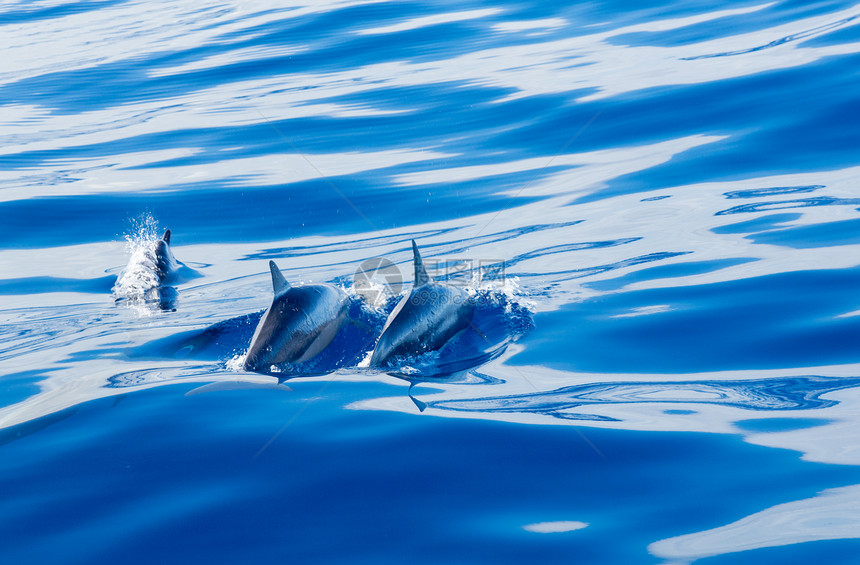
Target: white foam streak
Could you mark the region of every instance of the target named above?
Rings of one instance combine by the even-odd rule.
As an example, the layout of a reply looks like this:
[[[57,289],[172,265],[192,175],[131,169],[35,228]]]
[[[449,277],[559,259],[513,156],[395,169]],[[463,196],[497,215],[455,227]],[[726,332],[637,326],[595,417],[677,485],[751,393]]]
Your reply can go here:
[[[535,533],[561,533],[574,531],[588,527],[589,524],[578,521],[559,521],[555,522],[542,522],[523,526],[524,530]]]

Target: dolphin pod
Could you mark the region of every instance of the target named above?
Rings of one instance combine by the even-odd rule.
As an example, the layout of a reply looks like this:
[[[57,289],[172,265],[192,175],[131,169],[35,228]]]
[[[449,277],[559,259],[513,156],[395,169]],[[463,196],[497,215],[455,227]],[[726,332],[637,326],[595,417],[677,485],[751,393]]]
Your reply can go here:
[[[348,301],[345,292],[331,285],[325,284],[290,287],[274,262],[270,261],[274,295],[272,304],[266,311],[257,326],[243,368],[252,371],[265,370],[277,363],[296,363],[309,360],[324,350],[332,341],[345,320]],[[414,282],[410,294],[403,297],[389,316],[371,355],[370,363],[372,367],[383,368],[395,359],[438,350],[450,340],[471,325],[474,303],[468,294],[458,287],[436,283],[428,275],[414,239],[412,243],[414,259]]]
[[[302,363],[316,357],[334,340],[347,318],[349,298],[343,290],[330,284],[314,284],[291,286],[273,261],[269,261],[273,290],[272,302],[257,324],[243,363],[244,370],[267,373],[273,365],[284,363]],[[471,326],[475,305],[473,299],[461,288],[436,282],[428,275],[416,243],[412,240],[414,271],[414,282],[410,293],[402,298],[388,317],[370,356],[369,366],[383,369],[396,360],[438,350],[456,336]],[[156,280],[150,282],[151,287],[145,289],[148,300],[177,277],[177,272],[184,266],[175,259],[170,246],[170,229],[148,249],[144,262]],[[123,282],[123,278],[130,270],[119,277],[115,291]]]

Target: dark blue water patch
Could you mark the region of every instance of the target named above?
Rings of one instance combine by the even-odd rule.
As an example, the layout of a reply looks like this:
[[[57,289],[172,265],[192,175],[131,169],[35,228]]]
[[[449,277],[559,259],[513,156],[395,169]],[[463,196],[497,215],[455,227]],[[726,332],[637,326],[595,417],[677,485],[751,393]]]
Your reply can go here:
[[[860,284],[860,268],[838,270],[799,271],[703,285],[621,292],[567,305],[556,311],[536,314],[534,331],[520,341],[525,348],[508,362],[519,365],[539,365],[574,371],[622,373],[670,373],[752,369],[772,369],[860,362],[860,319],[841,315],[860,309],[860,299],[856,291]],[[658,313],[643,314],[656,304],[662,308]]]
[[[667,415],[691,415],[699,413],[695,410],[681,409],[671,409],[669,410],[664,410],[663,413]]]
[[[757,198],[788,194],[797,194],[813,192],[826,187],[823,185],[810,185],[807,186],[771,187],[761,188],[743,189],[722,193],[729,199],[738,199]]]
[[[661,200],[672,197],[670,196],[672,195],[661,195],[663,196],[659,196],[644,198],[639,201],[643,202],[657,201]]]
[[[127,353],[129,357],[140,359],[182,359],[211,360],[227,360],[247,349],[257,325],[262,317],[263,311],[249,314],[221,321],[203,329],[188,330],[129,349]],[[127,380],[121,379],[125,386],[130,386]]]
[[[93,279],[81,279],[50,277],[46,276],[40,277],[28,277],[12,279],[0,279],[0,295],[19,295],[64,292],[91,293],[102,294],[109,293],[116,280],[115,276],[110,275]]]
[[[83,1],[69,2],[59,5],[19,9],[6,9],[0,15],[0,25],[19,24],[25,24],[44,20],[53,19],[95,11],[124,4],[128,0],[104,0],[100,1],[82,0]]]
[[[819,540],[773,547],[759,548],[742,552],[734,552],[719,556],[709,557],[696,561],[702,565],[760,565],[764,563],[778,563],[782,565],[807,565],[811,563],[839,563],[852,564],[857,562],[855,556],[860,555],[860,540],[854,539],[836,539],[834,540]]]
[[[741,257],[703,261],[693,261],[669,265],[665,265],[638,270],[616,278],[583,283],[584,287],[590,288],[601,291],[608,291],[617,290],[634,283],[659,279],[692,276],[713,272],[730,267],[755,261],[758,259]]]
[[[621,140],[628,144],[651,142],[695,134],[727,135],[727,139],[700,146],[675,155],[668,162],[610,180],[605,188],[577,199],[574,203],[592,201],[622,194],[631,194],[711,181],[736,181],[774,173],[809,172],[810,167],[820,170],[838,169],[856,165],[856,148],[860,146],[860,130],[843,126],[847,116],[854,116],[860,63],[860,56],[827,57],[815,64],[715,82],[672,88],[664,87],[633,92],[604,101],[603,110],[593,125],[577,138],[577,145],[585,147],[611,146]],[[816,100],[815,104],[799,107],[796,100]]]
[[[32,370],[8,374],[0,376],[0,407],[10,406],[25,400],[40,392],[41,388],[38,383],[46,379],[52,370]]]
[[[544,197],[519,196],[514,202],[499,193],[521,186],[521,175],[514,175],[507,181],[487,185],[477,181],[452,184],[447,192],[428,192],[424,189],[400,191],[395,195],[380,188],[378,179],[355,176],[313,180],[283,185],[247,187],[221,183],[177,187],[166,193],[109,194],[38,198],[0,203],[0,224],[4,228],[0,242],[2,248],[36,248],[107,241],[118,238],[122,234],[128,218],[150,213],[164,225],[184,234],[182,243],[245,242],[283,240],[311,235],[347,235],[443,221],[493,212],[538,201]],[[187,261],[206,259],[186,257]]]
[[[783,224],[795,221],[801,218],[803,214],[795,213],[785,213],[781,214],[772,214],[741,222],[716,227],[711,229],[713,233],[721,235],[726,234],[745,234],[762,232],[779,228]]]
[[[208,563],[262,562],[367,563],[434,563],[565,562],[573,554],[586,561],[611,564],[651,562],[646,546],[657,540],[716,527],[777,504],[815,496],[821,490],[860,482],[856,468],[803,462],[796,453],[745,444],[738,437],[687,433],[651,433],[442,419],[388,412],[342,410],[343,404],[402,390],[376,383],[296,383],[294,394],[245,391],[181,396],[186,387],[167,387],[128,395],[118,406],[105,399],[82,406],[74,416],[2,447],[0,486],[6,495],[0,504],[1,559],[10,564],[62,554],[66,563],[186,563],[205,556]],[[522,530],[524,525],[553,520],[581,520],[590,526],[569,534],[536,534]]]
[[[758,244],[778,245],[798,249],[807,249],[860,244],[860,218],[857,219],[837,221],[811,225],[800,226],[750,235],[748,239]]]
[[[42,431],[51,426],[59,423],[74,415],[78,411],[74,408],[70,408],[30,421],[0,429],[0,448],[13,442]],[[4,520],[0,517],[0,524]]]
[[[764,418],[762,419],[756,419],[735,421],[734,425],[745,431],[754,432],[766,432],[764,433],[794,431],[826,425],[833,422],[832,420],[817,418]]]

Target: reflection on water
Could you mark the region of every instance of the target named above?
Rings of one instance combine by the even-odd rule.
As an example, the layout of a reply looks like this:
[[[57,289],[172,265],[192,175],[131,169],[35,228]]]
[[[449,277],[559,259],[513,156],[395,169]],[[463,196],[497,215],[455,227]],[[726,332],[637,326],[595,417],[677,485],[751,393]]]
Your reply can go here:
[[[700,403],[715,404],[753,410],[771,411],[821,409],[836,405],[835,401],[820,398],[826,393],[860,385],[860,378],[811,377],[779,378],[745,381],[648,382],[592,383],[562,388],[544,393],[536,393],[519,396],[478,398],[469,400],[428,402],[429,406],[443,410],[487,412],[534,412],[569,419],[576,419],[575,415],[566,411],[583,406],[607,404],[650,403],[679,403],[693,406]]]
[[[721,527],[655,542],[649,546],[649,552],[670,562],[687,563],[697,559],[757,549],[826,540],[853,539],[860,538],[860,485],[824,491],[814,498],[781,504],[753,514]]]
[[[860,205],[860,199],[844,199],[828,197],[816,197],[814,198],[782,201],[751,204],[738,206],[717,212],[717,215],[722,215],[768,211],[801,208],[817,206],[855,206]]]

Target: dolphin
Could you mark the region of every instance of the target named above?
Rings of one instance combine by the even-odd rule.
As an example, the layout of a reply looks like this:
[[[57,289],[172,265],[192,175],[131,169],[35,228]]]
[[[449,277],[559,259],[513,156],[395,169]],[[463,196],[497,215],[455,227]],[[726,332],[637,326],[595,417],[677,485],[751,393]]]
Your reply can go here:
[[[271,365],[281,363],[301,363],[314,357],[329,345],[337,334],[345,319],[348,307],[348,297],[343,290],[328,284],[317,284],[291,287],[274,262],[269,261],[274,293],[273,301],[260,320],[251,341],[243,366],[247,371],[267,371]]]
[[[369,366],[378,367],[386,365],[393,357],[412,356],[439,349],[455,336],[470,326],[475,305],[470,296],[461,288],[434,282],[427,273],[415,241],[412,241],[414,260],[414,282],[410,295],[404,296],[389,316],[373,351]]]
[[[168,228],[162,237],[155,242],[154,252],[155,258],[155,272],[161,282],[169,281],[175,277],[180,267],[179,263],[175,258],[171,249],[170,244],[171,233]]]
[[[160,239],[153,241],[140,241],[112,289],[117,300],[127,299],[132,303],[154,304],[165,310],[172,309],[178,294],[175,288],[168,285],[180,283],[186,280],[200,276],[197,272],[176,260],[170,245],[171,233],[168,228]]]

